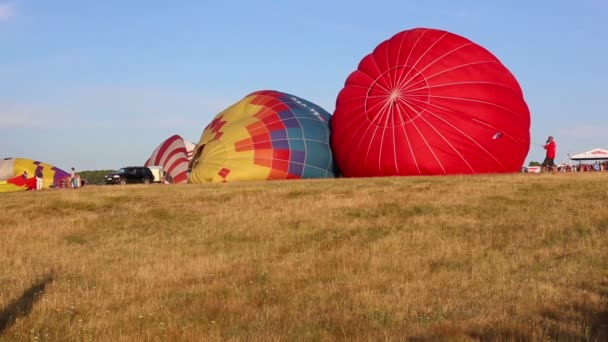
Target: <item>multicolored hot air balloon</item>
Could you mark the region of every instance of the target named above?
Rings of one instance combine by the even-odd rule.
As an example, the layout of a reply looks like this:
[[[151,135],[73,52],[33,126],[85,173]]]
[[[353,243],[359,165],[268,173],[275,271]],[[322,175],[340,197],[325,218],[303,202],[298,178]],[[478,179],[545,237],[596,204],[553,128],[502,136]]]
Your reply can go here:
[[[145,162],[144,166],[162,166],[163,170],[167,172],[167,176],[170,176],[174,183],[183,183],[188,181],[188,165],[192,157],[195,144],[182,138],[180,135],[173,135],[160,144],[153,152],[149,159]]]
[[[331,115],[315,104],[295,96],[275,91],[258,91],[247,96],[217,115],[204,130],[191,163],[190,183],[290,179],[335,177],[336,171],[329,143],[330,133],[329,124]]]
[[[19,191],[32,190],[36,189],[36,181],[35,177],[27,178],[27,179],[20,175],[0,182],[0,193],[5,192],[14,192]]]
[[[467,39],[448,32],[434,29],[418,28],[401,32],[383,42],[361,61],[357,70],[348,77],[337,99],[335,112],[332,121],[332,146],[338,166],[343,174],[350,177],[408,175],[436,175],[519,172],[530,147],[530,114],[518,82],[508,69],[489,51]]]
[[[37,168],[41,168],[43,175],[43,187],[47,188],[58,185],[65,179],[71,177],[68,173],[52,165],[29,159],[21,158],[7,158],[0,160],[0,184],[0,191],[15,191],[32,189],[31,182],[26,182],[24,183],[19,180],[24,171],[27,171],[30,179],[33,179],[33,188],[35,188],[35,182],[34,175]]]

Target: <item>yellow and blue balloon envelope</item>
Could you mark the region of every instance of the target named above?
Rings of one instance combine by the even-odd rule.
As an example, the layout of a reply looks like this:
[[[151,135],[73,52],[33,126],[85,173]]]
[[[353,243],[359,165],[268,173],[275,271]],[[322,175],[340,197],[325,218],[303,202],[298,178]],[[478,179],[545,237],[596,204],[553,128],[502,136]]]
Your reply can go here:
[[[331,116],[328,112],[313,103],[292,95],[276,91],[258,91],[249,95],[218,114],[204,130],[200,140],[195,149],[195,153],[191,163],[189,183],[316,178],[331,178],[338,175],[329,143],[330,135],[329,123]]]

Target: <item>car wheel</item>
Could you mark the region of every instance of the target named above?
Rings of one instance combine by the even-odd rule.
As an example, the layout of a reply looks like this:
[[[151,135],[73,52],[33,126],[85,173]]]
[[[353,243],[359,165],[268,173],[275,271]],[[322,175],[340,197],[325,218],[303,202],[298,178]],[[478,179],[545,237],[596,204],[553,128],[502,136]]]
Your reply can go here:
[[[127,182],[126,178],[121,178],[119,183],[122,185],[128,184],[127,183]]]
[[[143,181],[144,184],[149,184],[150,182],[151,181],[147,178],[144,178]]]

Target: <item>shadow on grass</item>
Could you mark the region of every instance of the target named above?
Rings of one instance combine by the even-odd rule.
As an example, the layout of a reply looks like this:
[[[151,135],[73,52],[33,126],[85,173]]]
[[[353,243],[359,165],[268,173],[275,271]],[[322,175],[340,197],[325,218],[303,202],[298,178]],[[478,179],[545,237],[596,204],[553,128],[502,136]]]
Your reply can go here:
[[[545,321],[537,329],[529,332],[497,328],[483,329],[479,331],[472,332],[468,332],[469,336],[480,341],[493,341],[497,340],[520,341],[535,340],[540,339],[544,340],[565,341],[590,341],[594,342],[598,341],[608,341],[608,311],[597,312],[588,307],[573,307],[575,313],[581,318],[577,320],[571,317],[564,317],[564,313],[550,312],[544,312],[542,315]],[[578,332],[568,331],[565,327],[574,323],[589,327],[583,332]]]
[[[541,340],[564,341],[608,341],[608,310],[600,311],[590,306],[578,304],[557,310],[548,310],[541,313],[543,320],[534,327],[487,326],[467,329],[456,327],[441,329],[437,332],[432,332],[428,335],[410,337],[407,341],[426,342],[441,340],[455,340],[468,338],[478,341],[530,341]],[[604,298],[608,298],[608,290],[602,290],[597,293]],[[579,329],[571,329],[577,325]],[[601,286],[608,288],[608,284]]]
[[[486,330],[460,331],[457,328],[452,331],[438,333],[426,336],[409,337],[408,341],[413,342],[427,342],[453,340],[461,340],[488,341],[530,341],[532,340],[528,334],[523,334],[520,332],[506,328],[505,329],[495,328],[491,328]]]
[[[596,319],[592,322],[591,329],[591,341],[608,341],[608,311],[603,311],[597,315]]]
[[[608,310],[599,311],[595,308],[585,305],[577,304],[565,309],[560,312],[555,312],[547,311],[542,314],[547,322],[555,322],[560,323],[577,321],[577,323],[582,324],[587,327],[586,335],[571,335],[561,329],[557,326],[550,327],[546,333],[550,338],[558,340],[579,341],[608,341]],[[608,283],[602,285],[603,289],[596,293],[604,298],[608,298]],[[562,313],[570,311],[570,315]]]
[[[43,279],[35,283],[29,288],[18,298],[13,301],[0,311],[0,336],[15,322],[15,320],[19,317],[28,315],[31,311],[35,302],[40,299],[41,296],[44,292],[47,285],[53,282],[53,275],[52,272],[43,277]]]

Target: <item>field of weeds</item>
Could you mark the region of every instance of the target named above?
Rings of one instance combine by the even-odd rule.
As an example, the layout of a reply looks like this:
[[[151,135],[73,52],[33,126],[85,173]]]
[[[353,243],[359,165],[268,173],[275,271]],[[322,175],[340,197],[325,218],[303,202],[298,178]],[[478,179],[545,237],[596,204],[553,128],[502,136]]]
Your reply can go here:
[[[0,194],[0,340],[49,340],[107,341],[284,340],[312,341],[359,340],[546,340],[608,340],[608,172],[537,175],[527,174],[505,175],[312,180],[198,185],[164,185],[86,186],[80,189]]]

